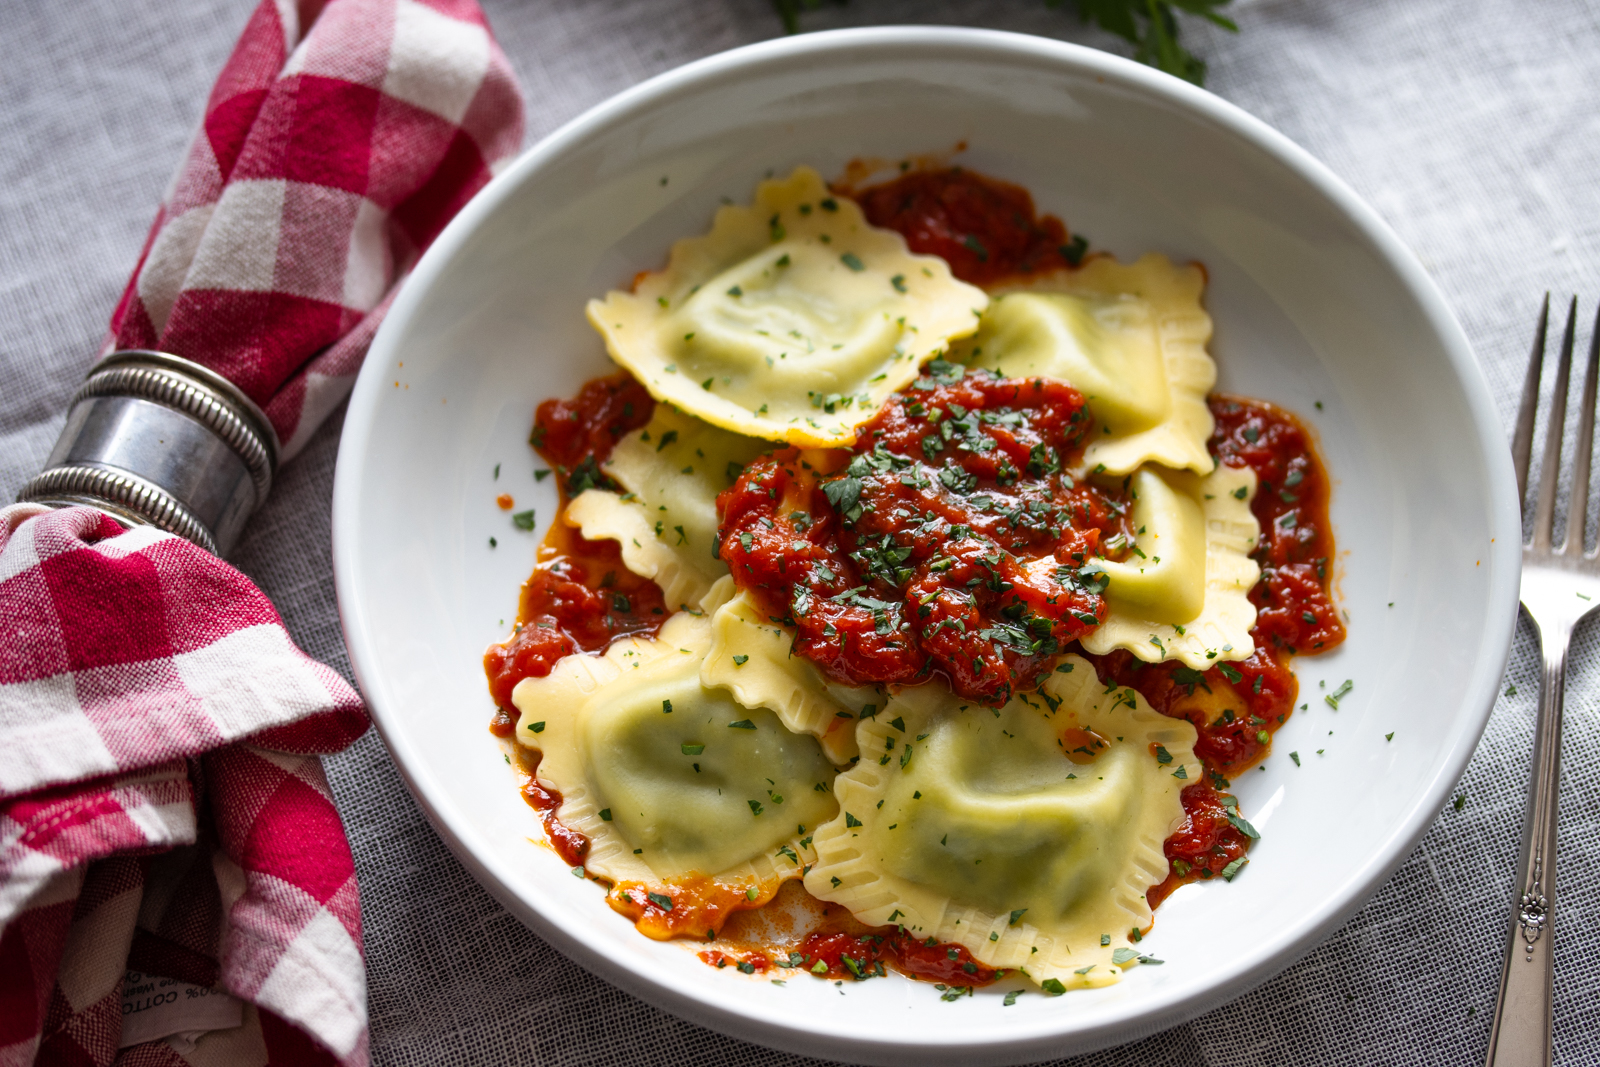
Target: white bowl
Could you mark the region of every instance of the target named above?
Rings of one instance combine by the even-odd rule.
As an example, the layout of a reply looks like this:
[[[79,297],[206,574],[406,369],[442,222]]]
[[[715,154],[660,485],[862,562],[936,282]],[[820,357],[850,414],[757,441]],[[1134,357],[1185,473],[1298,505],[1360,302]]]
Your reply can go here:
[[[1062,1056],[1133,1039],[1197,1015],[1279,972],[1341,925],[1403,861],[1446,800],[1483,730],[1506,659],[1517,601],[1520,515],[1502,430],[1468,343],[1423,269],[1368,206],[1306,153],[1246,113],[1176,79],[1096,51],[1028,36],[966,30],[889,28],[814,34],[738,49],[654,78],[581,116],[523,155],[464,209],[422,259],[375,340],[349,406],[339,458],[333,532],[338,595],[352,663],[379,728],[419,802],[465,865],[515,916],[580,964],[656,1005],[738,1037],[818,1056],[877,1063],[1001,1063]],[[1244,809],[1264,834],[1240,879],[1184,888],[1160,909],[1148,949],[1167,965],[1137,968],[1116,986],[1052,999],[1030,993],[1008,1009],[995,994],[942,1003],[933,987],[895,978],[841,986],[797,975],[784,986],[705,966],[683,945],[647,941],[546,848],[486,725],[491,713],[479,656],[511,622],[537,543],[494,506],[500,491],[537,508],[541,534],[557,503],[526,442],[535,405],[611,368],[583,313],[584,301],[663,263],[671,240],[704,231],[721,196],[746,201],[760,177],[805,162],[834,175],[854,156],[892,157],[948,149],[965,140],[964,164],[1031,189],[1039,205],[1124,259],[1152,249],[1206,264],[1221,388],[1283,403],[1316,427],[1333,478],[1340,603],[1349,615],[1349,641],[1331,655],[1298,660],[1305,710],[1279,731],[1271,760],[1236,783]],[[1348,677],[1356,687],[1334,712],[1320,696]]]

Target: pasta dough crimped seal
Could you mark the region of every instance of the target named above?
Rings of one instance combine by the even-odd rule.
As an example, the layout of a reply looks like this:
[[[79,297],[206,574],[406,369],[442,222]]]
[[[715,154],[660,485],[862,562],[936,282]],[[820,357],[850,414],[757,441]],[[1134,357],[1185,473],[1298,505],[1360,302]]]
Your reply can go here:
[[[918,936],[961,945],[987,967],[1020,969],[1037,983],[1054,979],[1067,988],[1109,985],[1121,975],[1114,954],[1153,921],[1145,891],[1168,875],[1162,842],[1184,821],[1180,790],[1202,779],[1192,724],[1157,714],[1132,688],[1105,692],[1088,661],[1068,655],[1037,693],[1017,697],[999,710],[968,704],[933,683],[901,691],[880,714],[857,724],[861,761],[834,781],[841,813],[814,834],[818,860],[805,876],[805,888],[815,896],[841,904],[866,925],[897,925]]]

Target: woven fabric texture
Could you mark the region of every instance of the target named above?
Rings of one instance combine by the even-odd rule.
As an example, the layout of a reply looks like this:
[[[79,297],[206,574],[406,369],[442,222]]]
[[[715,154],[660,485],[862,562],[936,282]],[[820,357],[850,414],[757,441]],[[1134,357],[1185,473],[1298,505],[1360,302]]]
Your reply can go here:
[[[360,698],[339,675],[295,648],[270,602],[240,572],[186,541],[146,526],[128,530],[92,509],[19,504],[0,510],[0,726],[7,738],[0,759],[0,1063],[113,1063],[121,1043],[124,977],[141,942],[146,969],[228,991],[308,1030],[349,1065],[366,1061],[366,992],[354,864],[317,754],[344,749],[368,727]],[[130,857],[174,851],[193,853],[217,873],[147,895],[146,865]]]
[[[493,164],[514,152],[522,137],[521,104],[514,79],[475,2],[426,4],[412,0],[336,0],[309,4],[263,3],[254,11],[210,94],[203,119],[163,200],[131,279],[113,315],[106,349],[158,349],[191,358],[226,377],[264,408],[290,457],[348,392],[397,280],[463,203],[488,181]]]
[[[1274,125],[1323,160],[1375,206],[1432,272],[1468,333],[1510,427],[1540,294],[1581,292],[1590,317],[1600,284],[1600,13],[1584,0],[1425,0],[1379,5],[1350,0],[1235,0],[1238,37],[1198,27],[1186,39],[1211,64],[1208,87]],[[68,7],[18,4],[0,8],[4,39],[27,42],[0,72],[0,313],[11,328],[0,347],[0,500],[37,470],[61,428],[65,404],[140,251],[149,214],[200,117],[205,93],[249,14],[249,0],[195,0],[176,29],[168,7],[148,0],[82,0]],[[1522,813],[1538,675],[1535,637],[1525,622],[1518,631],[1505,690],[1459,792],[1393,879],[1345,928],[1273,981],[1190,1023],[1078,1062],[1149,1067],[1479,1063],[1486,1045]],[[379,738],[371,734],[326,764],[361,879],[375,1063],[796,1065],[808,1060],[727,1039],[645,1006],[567,962],[500,909],[452,857],[412,803]],[[615,92],[679,63],[782,32],[766,0],[485,0],[486,14],[526,93],[530,142]],[[1600,930],[1594,875],[1600,858],[1600,633],[1588,625],[1578,634],[1568,683],[1557,940],[1556,1061],[1600,1064]],[[272,501],[253,521],[233,560],[272,597],[299,646],[347,674],[332,587],[328,508],[339,424],[335,415],[282,471]],[[1119,50],[1121,44],[1034,0],[858,0],[804,15],[806,28],[924,21],[1016,29]]]
[[[0,511],[0,917],[0,1064],[95,1063],[174,1055],[148,1013],[126,1032],[125,974],[137,972],[184,980],[250,1004],[260,1063],[367,1063],[367,1000],[355,866],[318,754],[342,750],[367,728],[365,709],[344,677],[296,649],[271,603],[242,573],[186,541],[144,526],[127,531],[94,510],[17,505]],[[473,1],[332,0],[295,4],[263,0],[247,18],[204,104],[204,112],[112,315],[106,348],[158,348],[193,358],[230,379],[264,407],[291,455],[347,393],[396,279],[520,142],[522,109],[516,83]],[[172,851],[198,857],[197,878],[165,883],[129,857]]]

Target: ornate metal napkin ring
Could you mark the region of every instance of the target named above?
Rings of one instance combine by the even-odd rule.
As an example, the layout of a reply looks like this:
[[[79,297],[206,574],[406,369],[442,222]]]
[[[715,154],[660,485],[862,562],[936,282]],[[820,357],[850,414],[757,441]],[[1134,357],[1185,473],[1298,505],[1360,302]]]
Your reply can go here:
[[[100,508],[124,523],[148,523],[183,537],[220,556],[232,547],[250,514],[268,497],[280,445],[266,415],[230,381],[193,362],[164,352],[121,349],[97,362],[71,401],[67,422],[42,472],[25,485],[17,499],[63,506],[84,504]]]

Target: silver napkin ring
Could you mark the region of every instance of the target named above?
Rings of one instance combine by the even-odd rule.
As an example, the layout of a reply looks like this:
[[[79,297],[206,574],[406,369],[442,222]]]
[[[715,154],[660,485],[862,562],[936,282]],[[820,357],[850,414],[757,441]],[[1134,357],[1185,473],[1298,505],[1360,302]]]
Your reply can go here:
[[[250,514],[266,500],[278,460],[279,444],[274,430],[261,409],[228,380],[187,359],[154,350],[119,350],[98,361],[73,397],[66,424],[41,473],[27,482],[17,500],[59,505],[85,504],[99,508],[126,524],[143,522],[177,534],[220,556],[231,549]]]

